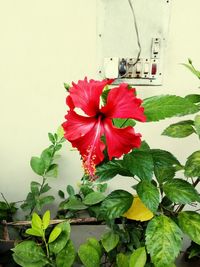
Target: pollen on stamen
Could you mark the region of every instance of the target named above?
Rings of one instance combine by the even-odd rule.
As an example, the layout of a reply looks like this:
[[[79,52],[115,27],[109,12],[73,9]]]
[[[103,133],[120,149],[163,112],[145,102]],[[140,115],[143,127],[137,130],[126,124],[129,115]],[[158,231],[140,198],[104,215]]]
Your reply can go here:
[[[95,176],[96,170],[96,165],[95,163],[96,155],[92,155],[91,157],[91,147],[88,147],[87,152],[87,154],[82,156],[82,166],[84,170],[85,174],[89,176],[89,180],[91,181],[95,181],[98,178],[96,174]],[[94,151],[96,149],[93,149],[93,153]]]

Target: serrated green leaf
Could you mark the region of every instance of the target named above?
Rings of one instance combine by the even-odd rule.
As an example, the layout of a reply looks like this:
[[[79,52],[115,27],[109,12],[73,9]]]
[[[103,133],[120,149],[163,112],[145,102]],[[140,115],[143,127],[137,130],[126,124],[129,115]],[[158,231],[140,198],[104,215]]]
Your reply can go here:
[[[121,160],[112,160],[97,167],[96,173],[97,177],[98,177],[97,182],[104,182],[109,180],[116,176],[118,174],[119,174],[123,176],[131,176],[130,170],[129,172],[127,169],[127,168],[123,166],[123,161]]]
[[[96,249],[92,246],[88,244],[83,244],[79,247],[78,254],[80,259],[84,265],[86,267],[99,267],[100,265],[100,258],[98,253]]]
[[[200,151],[195,151],[197,152],[192,153],[188,158],[185,165],[185,175],[189,177],[196,177],[200,176]]]
[[[102,202],[101,207],[100,214],[111,220],[118,217],[122,216],[130,207],[132,204],[133,200],[133,196],[129,192],[122,190],[116,190],[112,192],[111,193],[111,194],[107,196],[105,200]]]
[[[110,231],[102,235],[101,240],[103,246],[107,253],[108,252],[109,252],[115,248],[119,242],[119,235],[113,232],[114,231]]]
[[[186,120],[188,121],[183,121],[173,124],[172,124],[165,129],[162,134],[170,137],[179,138],[183,138],[188,136],[195,132],[194,127],[193,129],[194,122],[191,120]]]
[[[89,194],[84,198],[83,203],[86,205],[94,205],[101,202],[105,199],[106,196],[102,193],[100,192],[93,192]]]
[[[87,209],[87,206],[83,204],[81,200],[73,196],[71,197],[70,197],[68,201],[64,203],[63,204],[61,208],[63,209],[76,210],[82,210]]]
[[[58,254],[56,258],[56,266],[59,267],[69,267],[73,266],[73,265],[75,258],[76,254],[75,249],[71,240],[69,240],[66,245]]]
[[[53,227],[55,228],[51,231],[48,241],[48,243],[51,243],[55,241],[61,233],[62,232],[61,228],[57,227]]]
[[[130,267],[129,264],[129,256],[126,255],[122,253],[119,253],[118,255],[117,253],[116,260],[117,267]]]
[[[43,175],[45,171],[45,164],[43,160],[44,159],[42,159],[38,157],[32,157],[30,163],[32,169],[35,173],[39,175]]]
[[[172,117],[177,116],[181,116],[198,112],[198,107],[187,99],[179,96],[173,95],[162,95],[158,96],[155,96],[148,98],[143,101],[143,105],[147,121],[158,121],[163,119]]]
[[[200,201],[200,198],[197,191],[196,190],[190,183],[184,180],[180,179],[173,179],[169,181],[168,181],[163,185],[163,189],[167,197],[172,201],[176,203],[183,204],[187,204],[196,201]]]
[[[58,175],[58,164],[51,164],[48,169],[46,173],[45,174],[46,177],[51,177],[56,178]]]
[[[30,241],[30,240],[28,241],[24,241],[18,244],[13,250],[16,256],[30,263],[34,263],[44,259],[46,256],[44,252],[41,247],[42,246],[37,245],[34,241]]]
[[[161,267],[168,266],[173,263],[175,259],[178,255],[180,250],[181,250],[182,236],[182,232],[181,231],[174,221],[164,215],[160,215],[152,219],[148,224],[146,231],[146,244],[147,250],[151,257],[151,261],[153,262],[156,267]]]
[[[195,117],[194,124],[196,132],[200,138],[200,115],[196,115]]]
[[[131,254],[130,259],[129,267],[144,267],[146,262],[147,258],[145,247],[141,247],[137,249]]]
[[[64,248],[68,241],[70,236],[70,229],[71,231],[70,224],[67,222],[63,222],[59,224],[53,229],[58,228],[60,228],[62,231],[58,237],[57,237],[55,241],[54,241],[49,244],[49,248],[52,253],[57,254]]]
[[[138,195],[147,208],[148,208],[153,212],[155,213],[157,211],[159,204],[160,196],[159,191],[156,186],[154,186],[151,182],[147,181],[141,181],[141,182],[137,184],[136,189]]]
[[[200,214],[196,213],[198,212],[190,211],[184,211],[180,213],[179,212],[178,219],[179,225],[183,232],[188,235],[191,239],[191,240],[200,245]]]
[[[136,123],[133,119],[128,119],[116,118],[114,119],[113,120],[113,124],[118,128],[123,128],[129,126],[133,127],[137,124]]]
[[[124,156],[124,164],[131,173],[132,175],[136,175],[137,176],[142,180],[150,180],[152,179],[154,166],[152,156],[149,151],[132,151],[131,153]]]
[[[44,214],[42,220],[43,229],[46,230],[48,227],[50,223],[50,212],[48,209]]]
[[[151,149],[151,154],[153,159],[154,165],[154,172],[156,177],[159,182],[160,183],[161,183],[168,180],[173,178],[175,174],[177,168],[182,168],[182,166],[178,160],[169,152],[164,150],[158,149]]]
[[[193,103],[199,103],[200,101],[200,95],[198,94],[190,94],[184,97],[186,98],[186,99]]]

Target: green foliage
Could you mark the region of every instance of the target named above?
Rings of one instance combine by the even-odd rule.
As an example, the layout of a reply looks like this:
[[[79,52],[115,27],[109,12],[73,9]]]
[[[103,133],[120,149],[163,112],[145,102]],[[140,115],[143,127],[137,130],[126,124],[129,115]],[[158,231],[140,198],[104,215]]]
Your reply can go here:
[[[146,262],[147,258],[145,247],[141,247],[139,248],[133,252],[131,256],[130,257],[130,262],[129,267],[144,267]]]
[[[199,71],[194,67],[191,59],[188,59],[188,64],[182,63],[182,65],[186,67],[188,69],[199,79],[200,79],[200,71]]]
[[[101,240],[103,247],[106,251],[107,252],[109,252],[115,248],[119,242],[119,235],[113,232],[114,231],[110,231],[106,233],[101,237]]]
[[[189,177],[196,177],[200,176],[200,151],[195,151],[197,152],[192,153],[188,158],[185,165],[185,175]]]
[[[192,134],[193,133],[195,133],[195,129],[193,128],[194,122],[195,121],[189,120],[185,121],[183,121],[173,124],[172,124],[165,129],[162,134],[170,137],[181,138],[186,137]]]
[[[122,253],[119,253],[118,255],[117,253],[116,260],[117,267],[129,267],[129,257],[126,255]]]
[[[163,95],[159,96],[155,96],[148,98],[143,101],[143,106],[144,108],[147,121],[158,121],[163,119],[172,117],[177,116],[181,116],[195,113],[199,111],[198,107],[187,99],[179,96],[173,95]]]
[[[106,197],[103,193],[99,192],[92,192],[90,193],[84,198],[83,203],[86,205],[94,205],[99,203],[103,201],[105,198]]]
[[[31,228],[26,230],[26,234],[35,236],[41,239],[38,243],[33,240],[23,241],[15,246],[13,250],[13,257],[16,263],[21,266],[28,267],[58,266],[59,267],[64,266],[68,267],[72,266],[75,259],[75,250],[73,245],[70,239],[70,227],[69,223],[65,222],[59,224],[54,227],[50,233],[48,239],[47,236],[46,231],[50,224],[50,212],[46,211],[42,218],[35,213],[32,214]]]
[[[183,232],[189,236],[194,242],[200,245],[200,214],[196,212],[192,211],[182,211],[184,212],[179,213],[178,218],[179,225]]]
[[[141,181],[141,182],[137,184],[136,189],[138,195],[142,201],[146,206],[148,208],[153,212],[156,212],[158,208],[160,200],[160,194],[156,186],[149,181]]]
[[[167,197],[173,202],[181,204],[186,204],[197,201],[200,201],[200,198],[198,193],[194,187],[189,183],[188,182],[181,179],[175,179],[168,181],[163,185],[163,189]]]
[[[83,243],[80,247],[79,246],[78,255],[81,261],[84,265],[86,267],[96,267],[100,266],[100,257],[98,252],[95,248],[95,247],[88,243],[84,244]]]
[[[121,128],[129,126],[133,127],[137,124],[136,123],[133,119],[127,119],[115,118],[117,119],[113,119],[113,123],[117,128]]]
[[[146,232],[146,244],[148,253],[150,253],[151,259],[155,266],[158,267],[168,266],[173,263],[179,252],[181,248],[182,233],[178,226],[175,223],[175,222],[166,216],[162,215],[160,215],[151,220],[148,224]]]
[[[129,192],[122,190],[115,190],[108,195],[102,203],[100,212],[102,216],[103,216],[107,219],[111,220],[118,217],[123,215],[130,207],[132,203],[133,199],[133,197]]]
[[[16,203],[9,203],[5,198],[3,194],[1,192],[2,197],[4,201],[0,201],[0,221],[4,220],[8,221],[12,221],[13,216],[16,212],[17,210]]]

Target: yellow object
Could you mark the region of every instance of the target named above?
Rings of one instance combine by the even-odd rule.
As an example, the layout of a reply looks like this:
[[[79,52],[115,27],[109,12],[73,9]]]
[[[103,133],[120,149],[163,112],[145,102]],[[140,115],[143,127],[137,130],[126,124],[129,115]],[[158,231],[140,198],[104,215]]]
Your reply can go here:
[[[134,199],[132,205],[129,209],[123,216],[127,218],[133,220],[142,221],[147,221],[151,219],[154,215],[153,214],[143,203],[138,196],[134,196]]]

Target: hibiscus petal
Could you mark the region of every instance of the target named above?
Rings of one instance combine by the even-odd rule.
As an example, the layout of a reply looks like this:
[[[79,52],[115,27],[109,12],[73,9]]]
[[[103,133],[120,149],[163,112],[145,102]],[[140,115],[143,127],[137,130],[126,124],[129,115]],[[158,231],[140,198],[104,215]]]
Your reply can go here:
[[[99,118],[89,132],[83,136],[77,139],[71,141],[73,147],[76,147],[79,151],[82,157],[83,161],[83,166],[85,170],[86,173],[92,177],[94,177],[95,173],[95,166],[103,160],[104,158],[103,150],[105,149],[105,144],[102,142],[101,137],[103,133],[103,128],[101,120],[101,118]]]
[[[76,113],[72,110],[71,109],[65,117],[67,121],[62,124],[62,126],[64,130],[64,136],[67,140],[71,141],[75,139],[79,138],[84,135],[88,133],[94,126],[97,120],[95,118],[91,117],[85,117],[80,115]]]
[[[70,95],[68,97],[67,95],[66,102],[66,103],[69,107],[69,108],[73,110],[75,107],[72,99]]]
[[[120,128],[120,129],[113,126],[111,119],[105,119],[103,122],[105,135],[106,137],[106,141],[109,159],[111,160],[114,156],[118,158],[124,154],[128,153],[131,149],[140,147],[141,143],[141,136],[138,132],[138,134],[135,133],[133,128],[129,126],[124,128]]]
[[[145,108],[141,107],[142,100],[138,98],[136,98],[135,93],[135,89],[129,89],[127,84],[124,83],[119,85],[119,87],[113,88],[108,94],[107,100],[107,104],[103,107],[101,108],[101,112],[104,113],[105,117],[114,118],[130,118],[135,119],[141,121],[146,121],[146,117],[144,115],[144,109]]]
[[[99,107],[100,97],[104,88],[107,84],[109,84],[114,80],[107,80],[99,81],[91,80],[88,82],[86,77],[84,80],[79,80],[77,84],[73,83],[72,84],[73,86],[69,89],[70,95],[71,98],[75,106],[80,108],[89,116],[95,116],[99,110]]]

